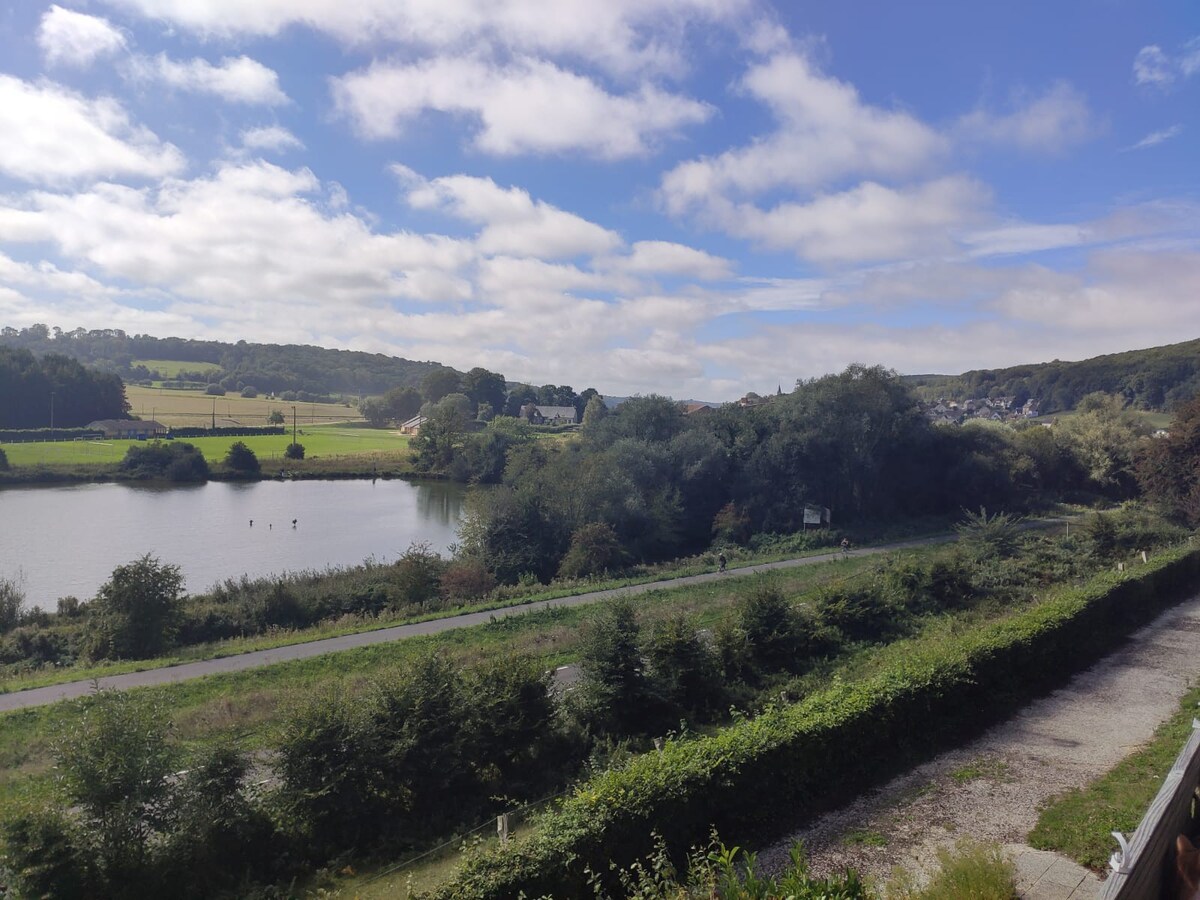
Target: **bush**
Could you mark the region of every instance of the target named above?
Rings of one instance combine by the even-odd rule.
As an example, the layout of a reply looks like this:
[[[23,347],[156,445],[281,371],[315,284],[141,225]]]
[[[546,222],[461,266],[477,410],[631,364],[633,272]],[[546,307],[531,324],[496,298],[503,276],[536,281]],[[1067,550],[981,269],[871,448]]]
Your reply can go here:
[[[257,389],[253,386],[246,386],[240,389],[240,396],[244,398],[255,398],[259,395]]]
[[[284,452],[284,457],[293,460],[301,460],[305,458],[305,450],[304,445],[294,442],[288,444]]]
[[[34,809],[6,819],[1,826],[4,855],[11,878],[10,887],[15,888],[19,896],[61,898],[65,900],[82,900],[92,894],[88,888],[96,876],[88,871],[90,854],[84,852],[76,827],[61,811],[48,809]]]
[[[803,639],[798,615],[777,588],[759,586],[739,602],[738,617],[740,628],[746,638],[756,662],[765,669],[798,671],[805,662],[806,643]]]
[[[684,615],[673,615],[656,624],[646,648],[646,653],[655,684],[665,699],[680,710],[692,713],[707,712],[721,707],[724,693],[721,669],[713,652],[697,633],[694,624]]]
[[[8,471],[10,467],[8,459],[6,454],[2,448],[0,448],[0,471]]]
[[[134,444],[129,447],[119,467],[121,472],[135,478],[151,478],[164,477],[177,482],[205,481],[209,474],[209,468],[201,452],[194,445],[177,441],[166,442],[155,441],[144,444]]]
[[[245,474],[258,474],[261,467],[258,459],[254,452],[243,441],[235,441],[230,447],[224,459],[225,466],[234,471]]]
[[[440,555],[433,551],[427,542],[413,542],[393,566],[393,579],[399,590],[401,603],[419,606],[437,598],[439,594],[440,578],[445,564]]]
[[[440,576],[440,589],[442,597],[447,600],[477,600],[486,596],[496,587],[496,578],[479,559],[467,558],[450,562]]]
[[[0,578],[0,634],[10,631],[17,627],[20,623],[24,609],[25,597],[20,585],[16,580],[9,578]]]
[[[95,659],[142,659],[159,655],[172,645],[182,613],[183,579],[178,566],[160,563],[157,558],[148,554],[133,562],[116,568],[91,605],[91,612],[86,625],[88,654]]]
[[[622,569],[628,562],[628,556],[613,528],[605,523],[592,523],[581,526],[572,534],[570,546],[559,566],[558,573],[559,578],[578,578]]]
[[[205,394],[213,396],[224,396],[226,393],[226,389],[219,384],[215,383],[209,383],[205,389]]]

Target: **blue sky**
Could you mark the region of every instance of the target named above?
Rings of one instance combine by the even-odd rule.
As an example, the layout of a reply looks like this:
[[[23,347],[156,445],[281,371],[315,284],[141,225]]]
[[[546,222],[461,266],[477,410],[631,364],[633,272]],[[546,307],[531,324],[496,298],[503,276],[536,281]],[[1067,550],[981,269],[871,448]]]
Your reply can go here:
[[[768,3],[748,0],[68,0],[60,4],[0,0],[0,324],[123,329],[133,334],[321,344],[501,370],[509,379],[722,400],[866,361],[913,374],[1076,358],[1200,337],[1200,4],[1181,1]]]

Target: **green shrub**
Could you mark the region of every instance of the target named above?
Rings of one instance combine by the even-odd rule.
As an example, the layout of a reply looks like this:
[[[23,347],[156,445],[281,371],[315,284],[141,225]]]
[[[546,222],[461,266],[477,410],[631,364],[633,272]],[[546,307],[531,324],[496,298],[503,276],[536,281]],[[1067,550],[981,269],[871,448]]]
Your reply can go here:
[[[119,467],[122,473],[135,478],[166,478],[178,482],[204,481],[209,476],[209,468],[201,452],[194,445],[179,441],[155,441],[144,444],[131,444]]]
[[[259,460],[253,450],[242,441],[235,441],[229,448],[224,459],[225,466],[233,471],[244,474],[258,474],[261,468]]]
[[[0,448],[0,471],[8,471],[10,467],[8,459],[6,454],[2,448]]]
[[[95,881],[95,873],[90,870],[90,855],[82,849],[82,841],[75,824],[61,811],[44,808],[23,812],[4,820],[0,828],[3,844],[4,856],[11,879],[9,886],[25,897],[51,897],[63,900],[82,900],[92,895],[90,887]]]
[[[160,655],[174,643],[182,611],[183,579],[178,566],[159,562],[157,558],[148,554],[133,562],[116,568],[109,581],[101,587],[95,600],[90,605],[91,614],[87,621],[87,652],[93,659],[144,659]]]
[[[672,852],[689,845],[717,826],[723,833],[741,833],[794,820],[842,800],[942,746],[959,740],[1046,690],[1108,650],[1182,592],[1193,588],[1200,571],[1200,551],[1171,551],[1132,572],[1101,574],[1083,587],[1065,590],[1021,613],[949,639],[902,642],[881,652],[879,668],[859,683],[836,683],[792,706],[777,707],[709,737],[667,742],[661,753],[643,754],[618,771],[607,771],[582,784],[557,810],[545,815],[537,832],[526,840],[472,857],[453,879],[429,895],[440,899],[513,897],[519,893],[576,896],[584,890],[586,865],[625,864],[651,851],[647,835],[657,825]]]
[[[628,555],[614,529],[606,523],[591,523],[580,527],[572,535],[570,545],[559,566],[558,578],[579,578],[623,569],[629,562]]]
[[[681,711],[695,714],[719,709],[723,706],[724,688],[720,665],[709,645],[697,634],[695,626],[688,617],[680,614],[667,617],[655,624],[645,650],[654,682],[664,699]]]
[[[284,457],[293,460],[301,460],[305,458],[305,449],[303,445],[296,442],[292,442],[285,448]]]

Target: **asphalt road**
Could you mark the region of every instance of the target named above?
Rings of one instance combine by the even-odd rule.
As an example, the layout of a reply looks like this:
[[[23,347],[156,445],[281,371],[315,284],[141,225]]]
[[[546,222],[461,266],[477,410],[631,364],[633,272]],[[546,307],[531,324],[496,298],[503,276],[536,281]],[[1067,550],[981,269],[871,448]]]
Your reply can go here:
[[[217,674],[234,672],[425,635],[431,635],[549,608],[580,606],[619,596],[628,597],[673,587],[698,584],[756,573],[822,563],[842,557],[840,551],[825,554],[737,568],[724,573],[708,573],[535,602],[330,638],[226,657],[0,694],[0,712],[29,708],[88,695],[98,689],[124,689],[169,684]],[[848,556],[863,556],[954,540],[955,535],[940,535],[849,551]]]

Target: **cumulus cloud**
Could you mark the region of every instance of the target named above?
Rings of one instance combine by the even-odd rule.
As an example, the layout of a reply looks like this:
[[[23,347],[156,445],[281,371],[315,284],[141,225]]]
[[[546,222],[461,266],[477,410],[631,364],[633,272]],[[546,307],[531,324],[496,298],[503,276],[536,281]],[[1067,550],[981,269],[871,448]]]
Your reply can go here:
[[[706,205],[708,198],[718,194],[755,195],[780,187],[817,190],[846,177],[898,177],[920,172],[943,152],[946,143],[938,134],[905,111],[884,109],[864,103],[853,86],[821,73],[805,55],[789,50],[751,68],[741,83],[744,91],[772,110],[778,124],[775,131],[744,146],[713,157],[684,162],[663,177],[660,194],[668,211],[678,216]]]
[[[765,210],[751,204],[731,205],[723,212],[725,228],[731,233],[748,238],[769,249],[791,250],[806,259],[825,264],[854,263],[886,260],[954,251],[957,237],[966,226],[978,219],[991,194],[983,184],[964,176],[948,176],[909,187],[895,189],[873,182],[865,182],[845,192],[822,195],[807,203],[782,203]]]
[[[527,192],[519,188],[502,188],[489,178],[460,175],[443,177],[425,181],[404,166],[393,166],[392,170],[408,189],[407,200],[414,208],[437,210],[482,227],[476,241],[480,250],[486,254],[524,256],[554,259],[605,253],[620,245],[621,236],[583,218],[531,197]]]
[[[98,59],[118,53],[126,47],[126,37],[106,19],[77,12],[53,5],[43,14],[37,34],[38,44],[48,64],[85,68]]]
[[[276,125],[245,129],[241,133],[241,143],[245,149],[282,151],[305,148],[303,142],[287,129]]]
[[[473,58],[439,58],[412,64],[377,64],[334,80],[333,93],[339,110],[351,120],[359,134],[376,139],[395,136],[426,109],[467,116],[480,122],[474,145],[485,152],[497,154],[581,152],[590,156],[613,159],[644,154],[659,140],[684,126],[704,121],[713,111],[706,104],[644,84],[634,93],[611,95],[593,80],[545,61],[523,58],[501,67]]]
[[[349,43],[374,44],[383,41],[442,52],[455,52],[486,45],[512,52],[554,56],[565,55],[595,63],[612,72],[627,74],[640,71],[680,73],[688,67],[682,45],[687,29],[703,23],[741,27],[754,0],[550,0],[416,0],[400,3],[390,0],[304,0],[257,0],[251,3],[238,0],[106,0],[111,5],[206,37],[273,36],[292,26],[307,27]]]
[[[979,108],[960,120],[959,133],[965,140],[1011,145],[1028,152],[1059,154],[1097,134],[1099,127],[1084,95],[1068,83],[1060,80],[1040,95],[1017,96],[1009,113],[998,113]]]
[[[237,322],[255,310],[273,310],[281,316],[298,305],[329,306],[332,314],[340,304],[369,304],[380,299],[402,297],[427,302],[460,300],[471,293],[470,284],[457,273],[475,254],[468,242],[404,232],[377,234],[358,216],[323,209],[315,199],[322,186],[308,169],[287,170],[261,161],[247,164],[227,164],[211,177],[188,180],[167,179],[159,187],[138,189],[107,183],[76,193],[35,193],[24,198],[11,219],[0,212],[0,239],[51,242],[66,256],[106,276],[176,293],[182,309],[194,300],[198,315]]]
[[[217,96],[229,102],[251,105],[280,105],[289,101],[279,84],[278,74],[273,70],[246,56],[223,58],[217,66],[199,57],[184,61],[173,60],[163,52],[152,58],[140,57],[133,62],[132,71],[135,77],[157,81],[176,90]]]
[[[151,131],[131,123],[127,113],[117,101],[107,98],[90,99],[52,82],[31,83],[0,73],[0,134],[21,136],[19,140],[0,140],[0,172],[28,182],[56,184],[83,179],[116,176],[157,178],[183,169],[185,160],[177,147],[159,140]]]

